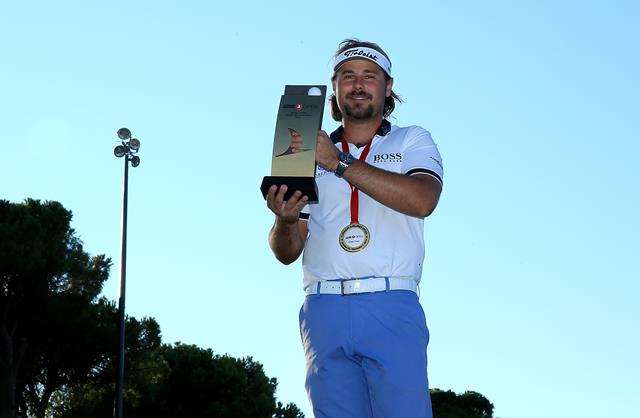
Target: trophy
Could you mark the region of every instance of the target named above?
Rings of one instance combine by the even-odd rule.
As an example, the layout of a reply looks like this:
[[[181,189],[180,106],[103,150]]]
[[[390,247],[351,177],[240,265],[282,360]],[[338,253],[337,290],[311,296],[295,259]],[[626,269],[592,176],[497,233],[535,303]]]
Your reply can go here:
[[[321,127],[326,93],[326,85],[287,85],[281,99],[276,124],[272,160],[271,176],[264,176],[260,189],[265,199],[269,188],[273,185],[288,185],[284,200],[289,199],[294,192],[298,190],[308,197],[310,203],[318,203],[318,193],[315,181],[315,151],[317,134]]]

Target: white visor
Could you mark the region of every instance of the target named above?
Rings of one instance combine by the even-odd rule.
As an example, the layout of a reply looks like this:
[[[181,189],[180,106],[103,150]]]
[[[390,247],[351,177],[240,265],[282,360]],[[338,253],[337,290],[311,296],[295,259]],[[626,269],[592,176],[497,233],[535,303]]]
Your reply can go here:
[[[349,49],[336,56],[334,62],[334,72],[338,70],[345,62],[355,59],[367,59],[374,62],[391,78],[391,62],[381,53],[372,48],[362,47],[358,47]]]

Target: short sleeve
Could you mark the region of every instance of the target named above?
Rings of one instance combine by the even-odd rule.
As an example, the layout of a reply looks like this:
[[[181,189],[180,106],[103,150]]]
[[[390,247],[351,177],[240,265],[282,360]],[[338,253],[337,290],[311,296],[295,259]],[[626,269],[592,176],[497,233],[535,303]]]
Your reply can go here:
[[[299,215],[299,219],[302,220],[308,220],[310,215],[309,214],[309,204],[308,204],[304,206]]]
[[[442,185],[443,181],[443,168],[442,159],[437,147],[432,138],[430,133],[421,127],[414,126],[409,128],[402,154],[402,163],[401,172],[406,175],[423,174],[427,174],[432,176],[438,180]]]

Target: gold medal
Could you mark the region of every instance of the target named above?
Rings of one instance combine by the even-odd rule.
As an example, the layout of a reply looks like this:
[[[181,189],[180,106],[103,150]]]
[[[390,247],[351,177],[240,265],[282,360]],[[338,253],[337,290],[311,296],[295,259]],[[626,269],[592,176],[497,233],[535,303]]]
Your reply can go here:
[[[352,223],[343,228],[339,236],[339,243],[344,250],[350,252],[356,252],[360,251],[366,247],[370,240],[370,232],[365,225],[358,223]]]
[[[351,219],[351,223],[342,229],[339,236],[339,241],[340,245],[345,251],[353,253],[363,250],[368,244],[370,240],[370,233],[367,227],[362,224],[358,221],[359,209],[359,192],[356,186],[349,184],[351,191],[350,205]],[[370,141],[365,146],[359,158],[359,160],[364,162],[370,150],[372,142]],[[342,148],[344,153],[348,153],[349,149],[348,144],[343,136],[341,142]]]

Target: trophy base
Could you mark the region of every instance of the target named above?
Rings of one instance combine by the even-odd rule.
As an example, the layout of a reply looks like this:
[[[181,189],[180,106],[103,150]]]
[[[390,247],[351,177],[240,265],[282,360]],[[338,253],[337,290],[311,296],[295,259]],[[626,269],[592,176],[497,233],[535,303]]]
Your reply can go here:
[[[286,184],[288,188],[283,199],[288,200],[297,190],[301,191],[303,196],[306,195],[308,198],[308,203],[318,203],[318,192],[315,177],[304,177],[282,176],[264,176],[260,189],[265,200],[269,189],[273,185],[281,186]]]

